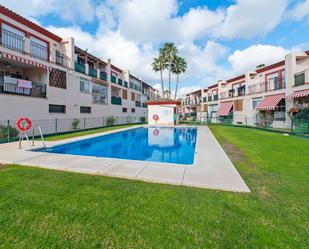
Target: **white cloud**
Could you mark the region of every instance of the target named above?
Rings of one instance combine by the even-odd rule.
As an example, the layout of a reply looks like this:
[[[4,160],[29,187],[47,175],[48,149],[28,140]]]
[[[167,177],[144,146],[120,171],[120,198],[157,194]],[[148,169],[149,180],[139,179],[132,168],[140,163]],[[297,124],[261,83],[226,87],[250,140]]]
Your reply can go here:
[[[293,7],[287,14],[288,17],[295,20],[300,21],[309,16],[309,0],[303,0],[305,1],[300,2]]]
[[[28,18],[34,18],[50,14],[54,14],[64,20],[70,21],[74,23],[79,23],[92,21],[95,13],[95,10],[91,0],[67,0],[63,1],[53,0],[28,0],[27,2],[23,1],[23,3],[19,0],[0,0],[0,3],[10,9],[11,9]]]
[[[230,38],[250,38],[254,37],[258,35],[263,35],[274,29],[280,22],[288,3],[288,0],[275,0],[271,1],[267,0],[237,0],[236,4],[232,5],[227,8],[224,22],[216,29],[214,31],[213,35],[221,37]]]
[[[250,70],[254,70],[258,64],[263,64],[267,64],[266,65],[274,63],[284,59],[284,57],[289,51],[279,46],[257,44],[249,47],[243,50],[238,50],[234,51],[234,53],[229,56],[228,60],[232,67],[234,74],[243,73]]]

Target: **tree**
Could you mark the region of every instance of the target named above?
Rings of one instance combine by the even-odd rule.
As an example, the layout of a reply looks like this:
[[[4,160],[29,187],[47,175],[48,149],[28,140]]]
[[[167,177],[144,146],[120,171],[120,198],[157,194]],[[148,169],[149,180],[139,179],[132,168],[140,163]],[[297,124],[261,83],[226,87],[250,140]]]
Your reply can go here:
[[[164,97],[164,88],[163,75],[163,71],[165,68],[165,60],[163,56],[161,55],[159,55],[158,58],[154,58],[154,60],[152,64],[152,67],[155,72],[156,72],[160,71],[161,81],[161,85],[163,97]]]
[[[176,56],[175,57],[172,64],[171,65],[171,69],[172,73],[176,74],[176,82],[175,95],[175,99],[177,98],[177,94],[179,81],[179,76],[181,73],[185,73],[185,72],[187,68],[187,63],[184,58]]]
[[[168,86],[169,92],[169,96],[168,96],[170,99],[171,87],[171,83],[172,65],[173,61],[176,56],[178,52],[178,50],[175,46],[174,43],[170,43],[168,42],[164,44],[164,45],[160,50],[160,55],[162,55],[164,59],[166,67],[169,71],[169,88]]]

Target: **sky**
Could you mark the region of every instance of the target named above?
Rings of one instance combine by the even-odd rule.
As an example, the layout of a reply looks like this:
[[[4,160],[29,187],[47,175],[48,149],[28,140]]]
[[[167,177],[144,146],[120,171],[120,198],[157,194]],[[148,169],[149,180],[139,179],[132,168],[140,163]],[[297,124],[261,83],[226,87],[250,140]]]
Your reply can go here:
[[[158,56],[158,49],[166,42],[174,42],[178,49],[180,55],[186,59],[188,66],[186,73],[180,76],[179,89],[180,95],[213,84],[218,80],[231,78],[254,68],[260,64],[269,64],[282,60],[287,53],[298,51],[309,50],[309,0],[229,0],[225,1],[213,0],[98,0],[24,0],[22,5],[20,0],[0,0],[1,4],[62,37],[74,36],[76,45],[101,58],[111,58],[113,63],[123,69],[128,69],[131,73],[156,87],[160,88],[160,74],[153,72],[151,65],[153,58]],[[165,84],[167,87],[167,77],[165,73]]]

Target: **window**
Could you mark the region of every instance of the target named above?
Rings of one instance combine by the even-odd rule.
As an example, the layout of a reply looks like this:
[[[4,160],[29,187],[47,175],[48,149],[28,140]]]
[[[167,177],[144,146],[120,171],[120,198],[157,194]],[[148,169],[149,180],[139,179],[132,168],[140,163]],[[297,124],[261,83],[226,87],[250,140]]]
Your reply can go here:
[[[58,69],[53,68],[50,72],[49,77],[49,86],[65,89],[66,89],[66,72]]]
[[[277,72],[275,73],[273,73],[266,76],[267,89],[270,90],[275,90],[280,89],[279,82],[279,73]]]
[[[77,57],[77,60],[78,64],[85,64],[85,59],[80,57]]]
[[[24,41],[25,33],[18,30],[4,23],[2,23],[1,41],[1,45],[8,48],[19,52],[22,53],[24,52]]]
[[[122,92],[122,97],[123,99],[127,99],[128,98],[127,94],[127,90],[123,89]]]
[[[92,90],[93,103],[96,104],[107,104],[108,98],[108,87],[105,85],[104,85],[93,83]]]
[[[81,77],[80,78],[80,91],[86,93],[92,93],[92,81],[89,80],[85,78]]]
[[[36,38],[31,36],[30,39],[30,56],[32,56],[32,57],[47,61],[48,59],[48,44],[45,42]]]
[[[234,110],[237,111],[243,111],[243,100],[235,100],[234,103]]]
[[[262,101],[262,97],[257,97],[259,98],[253,98],[252,101],[252,110],[255,110],[258,104]]]
[[[208,110],[211,116],[212,116],[212,114],[217,112],[218,108],[218,105],[209,105],[208,108]]]
[[[299,86],[305,84],[305,74],[303,71],[302,73],[296,74],[294,75],[295,85],[295,86]]]
[[[135,101],[135,93],[131,92],[131,100],[134,101]]]
[[[65,105],[61,105],[49,104],[49,113],[66,113],[66,107]]]
[[[134,113],[135,113],[135,108],[131,108],[131,112]]]
[[[80,113],[89,113],[90,115],[91,111],[91,107],[84,106],[80,106]]]
[[[127,113],[127,108],[123,107],[122,110],[123,113]]]

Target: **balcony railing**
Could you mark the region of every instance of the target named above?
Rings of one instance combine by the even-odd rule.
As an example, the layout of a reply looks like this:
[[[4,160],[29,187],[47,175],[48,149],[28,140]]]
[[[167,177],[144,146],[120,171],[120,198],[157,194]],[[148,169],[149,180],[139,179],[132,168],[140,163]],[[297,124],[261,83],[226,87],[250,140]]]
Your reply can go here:
[[[122,105],[122,99],[119,97],[111,97],[111,104],[118,105]]]
[[[82,64],[78,62],[75,62],[75,70],[78,72],[86,74],[85,73],[85,64]]]
[[[89,68],[89,76],[96,77],[97,77],[97,70],[92,68]]]
[[[115,76],[111,76],[111,82],[115,83],[116,85],[117,83],[117,77]]]
[[[135,101],[135,106],[137,107],[141,107],[141,102],[139,101]]]
[[[0,93],[4,93],[21,95],[33,97],[38,97],[45,98],[46,96],[46,85],[41,83],[32,82],[32,89],[19,87],[18,86],[17,84],[9,83],[4,82],[6,81],[1,81],[3,82],[0,82]]]
[[[68,67],[68,65],[69,57],[61,53],[57,50],[56,51],[56,64],[63,66]]]
[[[2,29],[1,32],[1,45],[9,49],[22,53],[24,53],[24,37],[21,36],[9,31],[5,29]]]
[[[105,80],[103,81],[107,81],[107,73],[103,71],[101,71],[100,74],[100,79]]]
[[[30,56],[41,60],[48,61],[48,48],[44,46],[33,41],[30,41]]]

